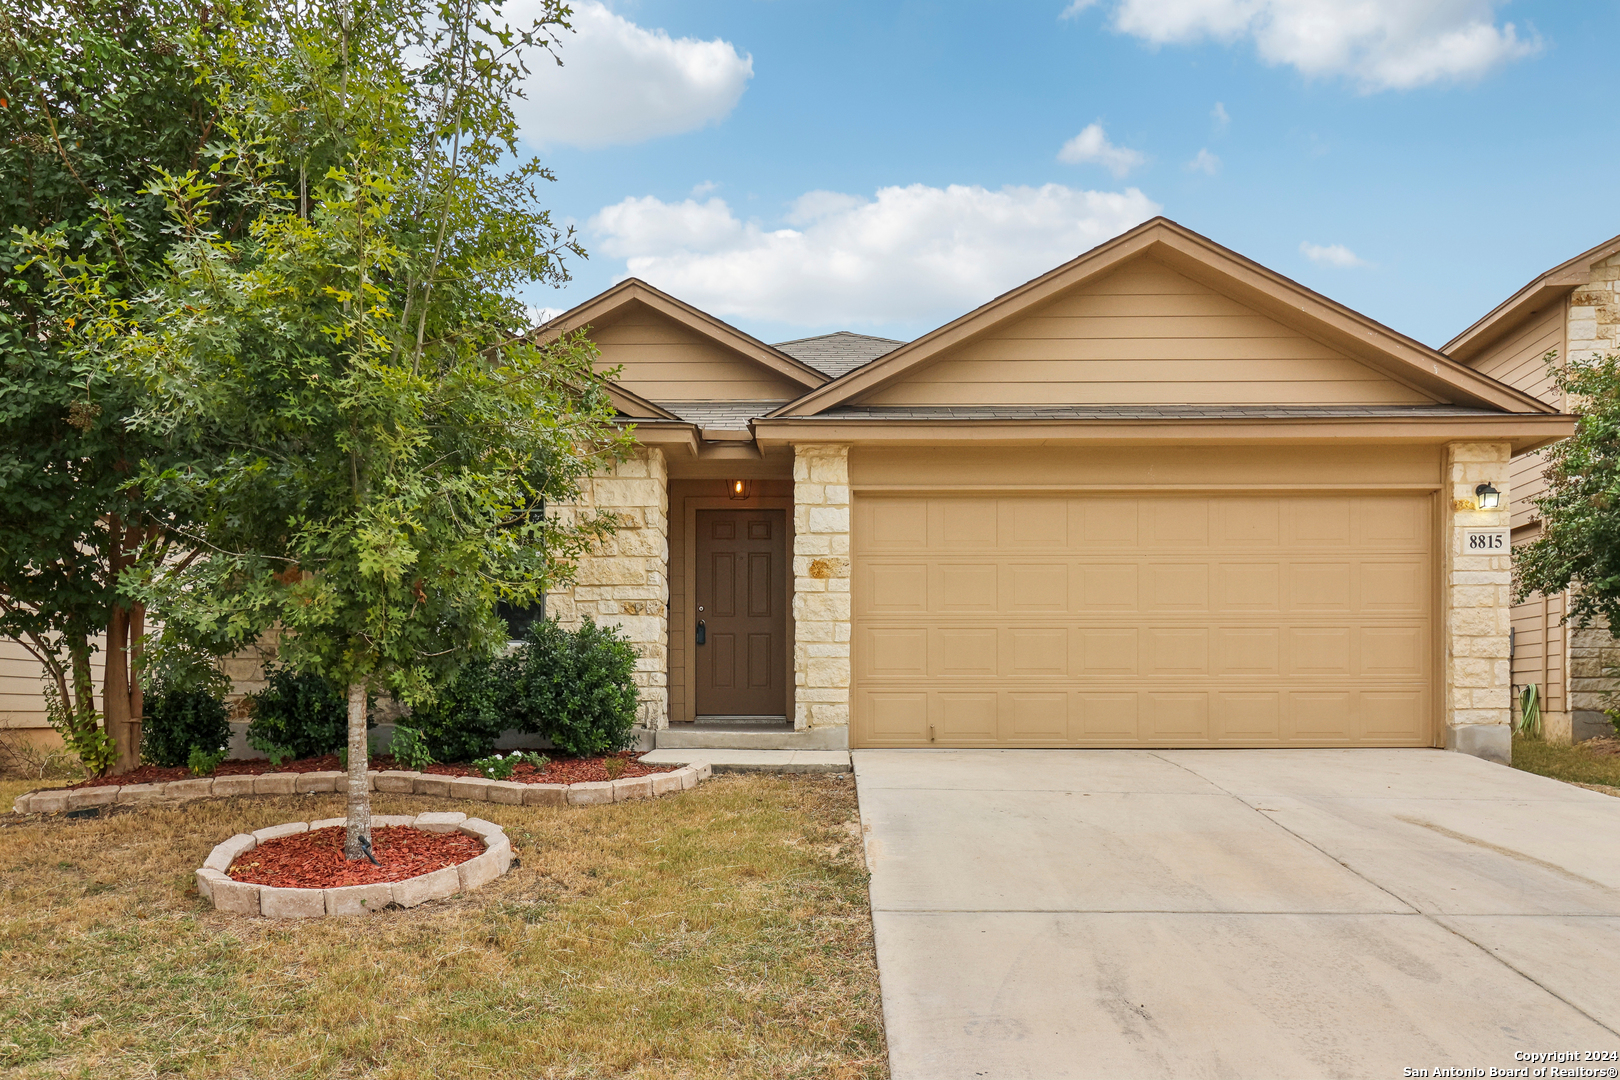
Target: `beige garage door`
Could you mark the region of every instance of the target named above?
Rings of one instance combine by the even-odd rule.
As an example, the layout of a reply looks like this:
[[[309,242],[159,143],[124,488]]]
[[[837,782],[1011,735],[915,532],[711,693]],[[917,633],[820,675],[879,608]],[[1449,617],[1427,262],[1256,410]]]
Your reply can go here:
[[[1005,497],[857,495],[854,525],[854,744],[861,746],[1076,746],[1115,747],[1424,746],[1432,740],[1433,509],[1429,496],[1257,497],[1187,496]]]

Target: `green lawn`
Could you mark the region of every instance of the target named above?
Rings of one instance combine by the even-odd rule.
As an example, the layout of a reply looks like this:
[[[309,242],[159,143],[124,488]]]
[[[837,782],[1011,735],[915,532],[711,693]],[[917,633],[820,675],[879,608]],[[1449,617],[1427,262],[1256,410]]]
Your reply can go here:
[[[0,817],[0,1071],[8,1076],[497,1077],[885,1077],[887,1073],[867,892],[851,777],[719,777],[681,795],[615,806],[566,809],[480,806],[481,814],[506,826],[522,865],[470,895],[361,918],[279,922],[217,914],[194,893],[191,874],[216,842],[239,831],[342,813],[341,796],[321,795],[201,801],[80,820]],[[379,794],[377,813],[469,808],[464,802]],[[5,783],[0,794],[8,803],[27,783]]]
[[[1564,781],[1608,789],[1608,793],[1620,795],[1620,754],[1603,754],[1594,752],[1594,743],[1561,744],[1532,739],[1514,738],[1512,752],[1512,763],[1515,768]]]

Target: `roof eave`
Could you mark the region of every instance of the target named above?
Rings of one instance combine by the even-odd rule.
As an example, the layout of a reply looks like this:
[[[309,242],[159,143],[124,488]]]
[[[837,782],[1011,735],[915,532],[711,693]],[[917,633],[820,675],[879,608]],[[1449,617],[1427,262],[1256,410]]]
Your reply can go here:
[[[1539,275],[1443,346],[1440,351],[1463,362],[1475,355],[1521,322],[1527,312],[1538,311],[1540,305],[1569,292],[1588,281],[1593,264],[1620,252],[1620,236],[1616,236]]]

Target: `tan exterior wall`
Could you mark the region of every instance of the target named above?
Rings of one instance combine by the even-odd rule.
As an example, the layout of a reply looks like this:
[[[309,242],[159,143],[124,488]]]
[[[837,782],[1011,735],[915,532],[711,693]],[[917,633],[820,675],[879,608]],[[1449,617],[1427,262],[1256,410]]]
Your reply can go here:
[[[862,399],[862,404],[1423,404],[1434,400],[1152,259],[1144,257],[1095,282],[1085,283],[1036,311],[953,349],[925,368]]]
[[[795,447],[794,478],[793,584],[795,728],[848,726],[851,676],[851,603],[849,447],[841,445],[803,445]]]
[[[714,401],[787,401],[799,397],[806,389],[638,302],[609,322],[592,329],[590,336],[600,349],[599,370],[623,366],[617,382],[635,394],[658,402]]]
[[[1195,448],[1137,447],[854,447],[850,453],[850,481],[858,488],[890,489],[917,488],[988,489],[1095,488],[1108,486],[1206,488],[1243,486],[1313,490],[1394,486],[1439,490],[1442,480],[1442,455],[1438,447],[1407,445],[1358,445],[1346,443],[1332,445],[1272,447],[1222,446]]]
[[[44,669],[19,642],[0,637],[0,729],[39,729],[50,730],[42,684]],[[101,693],[104,657],[100,650],[104,643],[99,637],[92,642],[98,651],[92,657],[93,683],[99,706]]]
[[[1609,705],[1608,693],[1620,687],[1601,673],[1620,663],[1620,643],[1603,627],[1582,628],[1561,625],[1567,597],[1535,595],[1512,608],[1513,641],[1512,682],[1515,689],[1533,683],[1540,687],[1544,732],[1557,742],[1606,734],[1611,730],[1602,710]],[[1556,349],[1562,362],[1620,352],[1620,255],[1593,265],[1587,282],[1511,329],[1469,361],[1474,368],[1563,409],[1569,407],[1555,388],[1545,362],[1546,353]],[[1515,457],[1508,472],[1514,495],[1511,516],[1515,544],[1530,542],[1540,531],[1533,500],[1544,492],[1544,450]]]
[[[611,474],[587,479],[579,503],[555,508],[559,518],[610,510],[618,516],[622,527],[593,553],[580,560],[574,586],[548,594],[548,615],[557,617],[565,626],[576,627],[588,616],[601,625],[619,626],[639,651],[636,680],[641,699],[639,725],[652,729],[668,725],[668,605],[669,601],[668,484],[664,455],[658,448],[641,448],[629,459],[616,465]]]
[[[1505,762],[1511,758],[1509,633],[1510,629],[1511,554],[1468,554],[1466,529],[1507,528],[1510,517],[1509,463],[1512,449],[1507,443],[1453,443],[1446,454],[1447,486],[1442,503],[1442,566],[1441,609],[1442,693],[1445,747]],[[1502,492],[1502,504],[1494,510],[1479,509],[1474,488],[1487,481]]]

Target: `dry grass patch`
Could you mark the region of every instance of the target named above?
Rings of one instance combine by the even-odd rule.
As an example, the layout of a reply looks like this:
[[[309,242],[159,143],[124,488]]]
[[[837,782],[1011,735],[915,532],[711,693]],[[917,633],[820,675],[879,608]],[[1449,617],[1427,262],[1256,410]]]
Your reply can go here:
[[[1512,764],[1515,768],[1620,796],[1620,746],[1612,739],[1592,740],[1575,744],[1546,742],[1542,740],[1514,737],[1512,751]]]
[[[81,820],[0,819],[0,1064],[20,1076],[98,1075],[466,1077],[886,1077],[864,866],[849,824],[857,818],[851,777],[721,777],[677,796],[609,807],[556,809],[486,806],[481,814],[504,825],[522,861],[508,875],[467,896],[372,916],[291,923],[218,915],[194,894],[191,875],[216,841],[281,821],[341,815],[340,797],[324,795],[202,801]],[[468,808],[451,800],[379,795],[374,807],[380,814]]]

